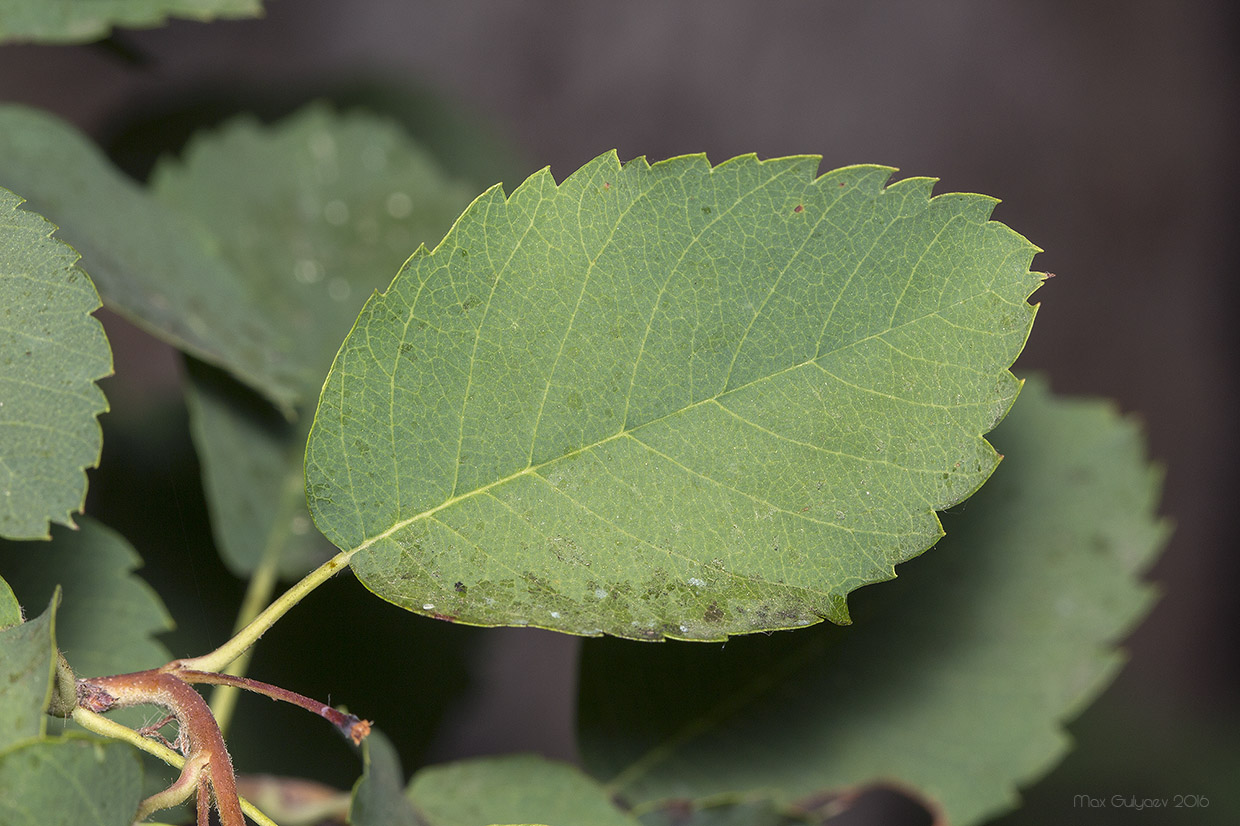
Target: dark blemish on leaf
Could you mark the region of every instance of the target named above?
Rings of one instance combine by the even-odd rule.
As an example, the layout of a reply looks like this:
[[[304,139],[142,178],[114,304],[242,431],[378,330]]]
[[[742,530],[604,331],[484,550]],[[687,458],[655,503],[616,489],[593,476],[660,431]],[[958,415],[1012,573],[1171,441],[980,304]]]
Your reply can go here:
[[[846,185],[846,183],[845,182],[841,182],[837,185],[841,188],[845,187]]]
[[[455,616],[446,614],[438,613],[431,614],[432,618],[448,622],[455,622],[456,618]]]
[[[455,253],[463,259],[468,259],[469,255],[468,251],[462,248],[458,248]]]
[[[722,621],[724,615],[722,611],[716,603],[712,602],[706,610],[703,617],[705,621],[712,623],[717,623]]]
[[[454,582],[454,589],[457,593],[464,594],[467,589],[465,585],[460,581]]]
[[[702,213],[708,215],[712,213],[711,207],[707,206],[703,206],[701,209]]]
[[[794,213],[800,213],[804,211],[804,206],[800,204],[799,204],[793,209]]]
[[[610,182],[605,181],[603,184],[603,189],[606,190],[610,190],[611,186]]]

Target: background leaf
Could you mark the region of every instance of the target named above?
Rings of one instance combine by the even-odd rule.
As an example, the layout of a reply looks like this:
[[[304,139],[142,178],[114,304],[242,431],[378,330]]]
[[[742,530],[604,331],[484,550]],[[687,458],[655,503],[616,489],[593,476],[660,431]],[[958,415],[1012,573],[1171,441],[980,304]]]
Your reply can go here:
[[[314,399],[338,348],[367,296],[390,280],[390,276],[420,243],[438,241],[468,202],[471,191],[446,177],[426,154],[390,121],[363,114],[336,115],[324,106],[312,106],[269,129],[249,119],[237,120],[214,134],[195,139],[182,164],[162,163],[151,183],[160,201],[199,220],[219,242],[219,253],[252,287],[259,308],[284,338],[299,343],[290,356],[304,380],[297,389],[300,398]],[[217,539],[228,566],[242,576],[255,568],[269,546],[284,559],[285,575],[298,576],[335,553],[313,526],[305,507],[303,460],[312,411],[307,403],[292,424],[224,376],[200,366],[191,366],[187,398]]]
[[[101,306],[99,297],[86,274],[76,267],[77,253],[50,235],[57,229],[38,215],[18,207],[22,199],[0,188],[0,350],[0,537],[23,539],[48,538],[49,520],[72,526],[71,512],[83,509],[87,484],[84,468],[98,465],[103,438],[96,417],[109,407],[96,381],[112,373],[111,352],[101,324],[90,314]]]
[[[949,520],[949,539],[931,556],[903,566],[898,581],[859,601],[857,625],[728,642],[726,648],[676,645],[645,647],[589,642],[583,655],[580,727],[585,761],[610,789],[635,803],[752,790],[771,790],[784,801],[878,780],[897,781],[936,802],[952,824],[975,824],[1017,803],[1015,787],[1047,772],[1068,747],[1059,723],[1078,712],[1115,673],[1122,659],[1112,646],[1148,608],[1153,594],[1136,580],[1168,535],[1154,515],[1160,476],[1146,464],[1139,429],[1102,402],[1054,399],[1040,382],[1030,381],[1014,411],[992,437],[1008,458],[990,484]]]
[[[308,494],[316,525],[339,547],[357,552],[350,563],[367,588],[407,609],[483,625],[527,624],[584,634],[701,639],[847,619],[845,594],[865,583],[891,578],[893,564],[923,551],[942,534],[934,512],[968,496],[992,471],[997,457],[981,436],[1004,415],[1017,389],[1007,369],[1025,342],[1034,310],[1024,301],[1041,280],[1026,269],[1036,248],[988,216],[995,201],[971,194],[929,197],[932,180],[914,178],[883,188],[889,168],[849,167],[815,179],[816,156],[760,162],[747,155],[712,169],[702,155],[623,166],[608,153],[557,185],[544,169],[507,198],[495,188],[477,199],[435,251],[415,253],[387,292],[369,301],[340,352],[324,387],[306,455]]]
[[[105,36],[113,26],[146,27],[162,24],[170,16],[207,20],[219,17],[230,18],[259,16],[262,9],[260,0],[0,0],[0,41],[29,41],[49,43],[85,42]]]
[[[364,768],[363,775],[355,786],[349,813],[349,823],[353,826],[421,826],[408,799],[404,795],[405,781],[399,757],[391,743],[380,731],[373,730],[362,745]]]
[[[636,826],[637,821],[615,807],[601,787],[574,767],[531,755],[518,755],[477,759],[433,766],[419,771],[409,783],[408,796],[426,826],[485,826],[489,824],[541,823],[556,826]]]
[[[0,184],[23,193],[37,209],[61,227],[60,235],[83,255],[106,306],[154,335],[199,358],[225,368],[288,412],[299,399],[299,390],[310,377],[299,375],[290,355],[301,346],[296,340],[278,337],[278,329],[267,321],[249,283],[219,257],[215,241],[199,226],[160,203],[118,171],[85,136],[50,115],[15,105],[0,106],[0,157],[5,158]]]
[[[29,621],[0,631],[0,751],[24,740],[41,736],[45,730],[47,717],[43,712],[50,698],[55,660],[54,617],[59,595],[55,595],[44,613]]]
[[[56,618],[56,641],[79,677],[100,676],[157,667],[173,659],[170,651],[153,637],[174,627],[160,596],[133,571],[142,564],[139,555],[123,537],[92,519],[82,518],[80,531],[57,529],[51,543],[0,543],[0,569],[26,606],[44,604],[59,585],[64,597]]]
[[[31,742],[0,753],[0,822],[8,826],[130,826],[141,796],[142,769],[135,750],[126,744],[76,736]]]

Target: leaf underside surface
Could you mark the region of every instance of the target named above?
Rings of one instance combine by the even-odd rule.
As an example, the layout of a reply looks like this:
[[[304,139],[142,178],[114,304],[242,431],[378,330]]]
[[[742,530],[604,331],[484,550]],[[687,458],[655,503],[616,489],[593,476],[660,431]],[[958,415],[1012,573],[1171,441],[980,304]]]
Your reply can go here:
[[[28,608],[46,603],[59,585],[64,595],[56,616],[56,641],[79,677],[92,677],[154,668],[173,659],[170,651],[153,636],[173,628],[173,623],[162,601],[151,587],[134,572],[142,561],[129,542],[106,526],[84,516],[78,530],[57,529],[50,543],[0,543],[0,570]]]
[[[44,613],[31,620],[0,631],[0,752],[22,741],[39,737],[45,732],[47,718],[44,711],[51,694],[55,656],[54,623],[55,610],[59,597],[55,596]]]
[[[491,824],[552,824],[556,826],[637,826],[637,820],[615,807],[602,787],[575,767],[531,755],[512,755],[476,759],[432,766],[419,771],[410,781],[407,792],[421,823],[431,826],[485,826]]]
[[[746,793],[772,793],[783,804],[879,782],[914,790],[940,808],[945,823],[977,824],[1017,804],[1016,788],[1046,773],[1068,749],[1061,723],[1076,714],[1115,674],[1123,658],[1113,646],[1151,606],[1152,591],[1136,579],[1166,540],[1167,528],[1155,515],[1161,475],[1147,464],[1140,429],[1101,402],[1055,399],[1041,382],[1030,381],[1013,412],[993,436],[1007,458],[991,482],[948,522],[948,537],[934,553],[901,567],[900,580],[858,600],[856,625],[729,642],[726,648],[696,646],[636,647],[605,640],[587,642],[582,661],[580,728],[583,759],[611,791],[643,809],[659,801]]]
[[[134,749],[130,745],[70,735],[27,743],[0,753],[0,822],[8,826],[131,826],[142,792],[142,766]]]
[[[79,255],[63,243],[50,237],[56,228],[34,212],[19,208],[22,199],[0,188],[0,537],[20,539],[48,538],[50,522],[73,526],[71,513],[83,509],[87,485],[85,468],[97,465],[103,443],[97,416],[109,407],[96,381],[112,373],[111,351],[101,324],[90,314],[102,305],[88,276],[75,265]]]
[[[260,0],[0,0],[0,42],[21,42],[66,43],[91,41],[106,36],[114,26],[137,28],[162,25],[169,17],[181,17],[204,21],[219,18],[238,18],[259,16],[263,10]]]
[[[220,255],[250,284],[260,310],[283,339],[299,342],[289,356],[304,379],[295,390],[305,402],[292,423],[221,372],[192,363],[188,372],[187,401],[217,542],[231,571],[244,577],[268,554],[275,554],[286,577],[299,576],[327,559],[336,551],[314,528],[305,504],[303,460],[315,399],[335,353],[367,297],[384,284],[418,244],[441,239],[472,194],[444,174],[395,124],[359,113],[340,115],[316,104],[270,128],[243,118],[208,136],[195,139],[182,162],[160,164],[152,179],[152,192],[159,201],[200,221],[218,242]]]
[[[9,584],[2,578],[0,578],[0,631],[23,621],[24,617],[19,603]]]
[[[1007,370],[1023,346],[1035,312],[1026,300],[1042,279],[1027,269],[1036,247],[990,217],[994,199],[958,193],[931,198],[932,179],[909,179],[884,187],[892,169],[857,165],[815,177],[820,158],[736,159],[712,168],[703,155],[624,164],[609,152],[557,185],[545,169],[507,196],[497,187],[478,197],[435,251],[417,251],[385,293],[370,299],[338,354],[321,396],[306,455],[307,494],[316,524],[337,546],[352,552],[353,571],[372,592],[411,610],[480,625],[534,625],[578,634],[716,640],[740,633],[848,620],[845,595],[864,584],[892,578],[894,565],[920,553],[942,535],[936,513],[972,493],[994,469],[998,457],[982,437],[1006,414],[1019,385]]]
[[[302,398],[302,389],[311,380],[296,355],[301,343],[280,331],[263,312],[253,286],[220,256],[216,242],[202,226],[160,202],[114,167],[83,134],[48,114],[17,105],[0,105],[0,185],[22,193],[41,213],[61,227],[57,235],[80,252],[106,306],[157,337],[194,356],[225,369],[277,405],[287,416]]]

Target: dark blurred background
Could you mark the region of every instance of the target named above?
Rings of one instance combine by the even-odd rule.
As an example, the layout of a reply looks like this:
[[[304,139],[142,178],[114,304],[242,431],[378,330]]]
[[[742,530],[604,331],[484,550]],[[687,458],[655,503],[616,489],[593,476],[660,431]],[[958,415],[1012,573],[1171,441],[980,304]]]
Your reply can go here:
[[[6,46],[0,50],[0,99],[40,105],[92,133],[127,168],[141,175],[161,151],[175,151],[189,128],[248,104],[274,115],[318,94],[396,100],[407,90],[428,90],[490,124],[516,148],[474,174],[503,176],[509,190],[527,173],[549,164],[558,180],[606,149],[617,148],[622,159],[705,151],[715,163],[740,153],[823,155],[823,170],[864,161],[898,166],[901,176],[939,176],[939,191],[977,191],[1004,199],[994,215],[1046,249],[1033,266],[1058,274],[1035,297],[1044,303],[1018,370],[1047,372],[1059,392],[1109,396],[1145,422],[1153,458],[1167,467],[1163,510],[1177,525],[1169,549],[1150,573],[1163,598],[1126,644],[1131,660],[1113,687],[1070,728],[1080,748],[1049,778],[1028,791],[1029,808],[1009,824],[1074,817],[1072,795],[1199,795],[1219,777],[1240,778],[1240,679],[1236,475],[1234,286],[1236,271],[1238,87],[1235,16],[1224,0],[1097,2],[979,0],[761,3],[738,0],[603,3],[380,0],[270,0],[266,19],[121,32],[103,44],[74,47]],[[105,386],[112,403],[94,501],[118,509],[135,494],[127,466],[149,481],[144,501],[178,514],[171,536],[141,514],[111,518],[148,559],[148,575],[170,590],[183,646],[225,635],[240,586],[186,549],[209,542],[179,401],[177,357],[162,346],[108,317],[119,374]],[[532,749],[571,759],[574,639],[540,632],[461,632],[474,661],[467,701],[448,711],[450,727],[427,737],[422,757],[437,760],[481,752]],[[1233,782],[1208,812],[1182,812],[1178,822],[1199,823],[1240,808],[1240,786]],[[416,650],[409,652],[409,679],[436,673]],[[1090,812],[1088,823],[1132,822],[1132,812]],[[332,583],[330,599],[352,599],[361,588],[343,579]],[[451,671],[449,690],[464,685],[464,672]]]

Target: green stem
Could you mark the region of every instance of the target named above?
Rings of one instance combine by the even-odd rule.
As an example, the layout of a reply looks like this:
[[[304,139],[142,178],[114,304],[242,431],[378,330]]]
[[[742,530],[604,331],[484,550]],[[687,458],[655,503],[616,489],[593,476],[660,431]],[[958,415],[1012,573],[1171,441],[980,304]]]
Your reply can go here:
[[[268,606],[230,640],[215,650],[203,656],[176,661],[177,668],[209,672],[221,672],[246,652],[272,625],[316,588],[347,566],[349,560],[361,547],[350,551],[342,551],[311,572]]]
[[[99,735],[126,742],[154,756],[179,770],[184,767],[185,758],[171,749],[155,741],[142,736],[136,731],[99,714],[78,706],[73,710],[72,719],[85,729]],[[245,798],[239,798],[242,810],[259,826],[279,826]]]
[[[233,630],[236,635],[258,616],[262,608],[270,599],[277,581],[280,553],[283,543],[273,540],[268,544],[259,567],[255,570],[251,578]],[[236,686],[216,685],[211,694],[209,703],[222,734],[226,733],[240,693]],[[227,667],[225,673],[235,676],[244,676],[253,657],[253,647],[243,653]]]

